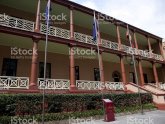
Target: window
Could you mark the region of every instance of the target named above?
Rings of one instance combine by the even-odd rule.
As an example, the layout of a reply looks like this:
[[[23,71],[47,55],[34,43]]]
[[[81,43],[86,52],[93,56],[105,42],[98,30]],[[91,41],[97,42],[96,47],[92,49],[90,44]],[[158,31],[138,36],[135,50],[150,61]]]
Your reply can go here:
[[[79,66],[75,66],[75,80],[79,80]]]
[[[143,74],[145,84],[146,83],[148,83],[148,79],[147,74]]]
[[[134,72],[130,72],[129,74],[130,82],[136,83],[135,79],[135,75]]]
[[[5,76],[16,76],[17,64],[17,60],[16,59],[12,59],[4,58],[3,61],[2,74],[0,75]]]
[[[94,68],[94,80],[96,81],[100,81],[100,73],[99,68]]]
[[[116,71],[115,70],[112,74],[112,78],[114,79],[114,82],[120,82],[121,75],[120,72]]]
[[[44,78],[44,62],[40,62],[39,65],[39,78]],[[46,66],[47,70],[46,68],[46,78],[51,78],[51,63],[47,63]]]

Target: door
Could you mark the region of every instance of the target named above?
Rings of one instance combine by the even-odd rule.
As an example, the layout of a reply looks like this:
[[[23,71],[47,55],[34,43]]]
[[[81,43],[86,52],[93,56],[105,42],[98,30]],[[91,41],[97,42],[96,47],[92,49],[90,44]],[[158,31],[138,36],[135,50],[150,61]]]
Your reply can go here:
[[[135,79],[135,75],[134,72],[130,72],[129,75],[129,81],[135,83],[136,83]]]
[[[79,66],[75,66],[75,80],[79,80]]]
[[[148,83],[148,79],[147,74],[143,74],[145,84],[146,83]]]
[[[17,60],[15,59],[4,58],[3,61],[2,74],[0,75],[5,76],[16,76],[17,66]]]
[[[40,62],[39,65],[39,78],[44,78],[44,62]],[[47,63],[46,66],[46,78],[51,78],[51,63]]]
[[[100,73],[99,68],[94,68],[94,80],[96,81],[100,81]]]

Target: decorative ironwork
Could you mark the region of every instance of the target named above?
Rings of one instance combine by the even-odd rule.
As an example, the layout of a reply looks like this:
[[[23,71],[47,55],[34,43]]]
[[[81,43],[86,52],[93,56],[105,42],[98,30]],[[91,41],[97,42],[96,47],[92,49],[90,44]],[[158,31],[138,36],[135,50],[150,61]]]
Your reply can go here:
[[[48,35],[54,36],[66,39],[69,39],[70,37],[70,31],[65,29],[55,27],[51,26],[49,26],[48,31]],[[41,24],[40,28],[40,32],[43,34],[46,34],[47,30],[46,32],[46,25],[42,24]]]
[[[99,90],[100,88],[100,86],[101,82],[99,81],[94,81],[80,80],[76,80],[76,85],[79,90]]]
[[[29,78],[27,77],[19,77],[5,76],[0,76],[0,88],[3,89],[9,89],[16,88],[20,89],[18,88],[23,89],[28,89],[29,87]]]
[[[26,20],[13,17],[3,14],[0,14],[0,25],[9,27],[18,29],[27,31],[34,32],[34,22]]]
[[[119,44],[114,42],[109,41],[104,39],[101,39],[101,42],[103,47],[119,51],[127,52],[125,53],[139,55],[143,57],[156,59],[157,60],[164,61],[164,59],[162,55],[154,54],[155,53],[146,52],[145,50],[141,50],[124,45],[121,44],[120,49],[119,48]],[[13,17],[4,14],[0,14],[0,25],[9,27],[18,29],[27,31],[34,32],[34,25],[35,23],[31,21],[26,20]],[[54,36],[66,39],[70,39],[70,31],[65,29],[55,27],[51,26],[49,26],[48,35]],[[97,43],[93,41],[93,40],[92,36],[91,36],[76,32],[74,32],[74,37],[76,41],[85,43],[95,45],[97,45]],[[40,33],[45,34],[46,34],[46,25],[42,24],[41,23],[40,29]]]
[[[38,88],[41,89],[50,89],[54,90],[55,89],[69,89],[70,85],[70,81],[69,80],[61,79],[46,79],[46,80],[45,82],[43,78],[38,78]]]
[[[121,82],[112,82],[106,81],[105,84],[106,89],[109,90],[124,90],[124,84]]]

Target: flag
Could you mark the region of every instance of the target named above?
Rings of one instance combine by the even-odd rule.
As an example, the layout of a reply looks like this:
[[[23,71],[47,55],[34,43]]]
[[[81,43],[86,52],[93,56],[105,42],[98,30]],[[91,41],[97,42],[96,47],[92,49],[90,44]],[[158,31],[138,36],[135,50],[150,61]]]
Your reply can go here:
[[[130,35],[128,24],[127,27],[126,36],[129,41],[132,41],[131,33]]]
[[[97,42],[98,32],[98,22],[95,15],[95,11],[94,13],[93,24],[93,41],[96,42]]]
[[[46,8],[46,13],[45,11],[46,15],[46,24],[49,24],[49,20],[51,8],[51,4],[50,0],[48,0]]]

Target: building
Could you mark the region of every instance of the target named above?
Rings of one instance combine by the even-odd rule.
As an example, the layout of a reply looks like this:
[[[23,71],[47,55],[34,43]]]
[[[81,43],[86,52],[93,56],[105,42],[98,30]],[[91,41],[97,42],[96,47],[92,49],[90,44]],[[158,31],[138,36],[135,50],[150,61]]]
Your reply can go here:
[[[72,92],[98,92],[100,81],[108,86],[110,91],[115,89],[116,93],[119,90],[125,92],[137,92],[138,83],[135,80],[134,70],[132,64],[131,55],[134,54],[135,56],[138,75],[138,81],[142,92],[152,92],[156,103],[163,106],[165,101],[161,101],[165,93],[162,89],[165,89],[163,82],[165,82],[165,59],[163,56],[162,38],[121,21],[96,11],[96,16],[100,19],[99,46],[100,50],[99,54],[101,62],[100,64],[101,76],[99,76],[99,69],[97,57],[97,43],[92,41],[93,10],[89,8],[80,5],[76,3],[65,0],[52,0],[51,13],[50,19],[51,19],[49,30],[47,62],[47,70],[46,74],[47,78],[45,91],[50,91],[67,93]],[[40,92],[43,88],[44,52],[46,28],[45,21],[45,8],[48,1],[42,0],[23,0],[7,0],[9,1],[1,0],[0,3],[0,60],[0,75],[1,92],[33,92]],[[131,47],[126,37],[127,26],[128,24],[132,36],[133,42]],[[159,98],[155,96],[158,94]],[[160,101],[156,99],[161,99]]]

